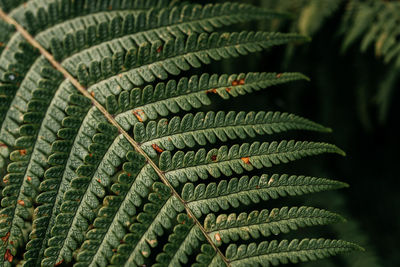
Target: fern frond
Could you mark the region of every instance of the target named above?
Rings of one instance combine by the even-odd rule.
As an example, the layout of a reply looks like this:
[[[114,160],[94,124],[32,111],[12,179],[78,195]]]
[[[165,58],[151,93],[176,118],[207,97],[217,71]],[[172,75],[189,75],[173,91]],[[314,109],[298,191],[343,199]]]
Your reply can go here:
[[[123,163],[123,173],[119,174],[117,182],[112,185],[111,190],[113,194],[108,195],[104,198],[102,207],[99,209],[97,217],[94,221],[93,228],[86,233],[86,239],[82,245],[77,256],[77,266],[84,266],[92,264],[103,266],[107,265],[107,261],[111,258],[113,249],[117,247],[125,234],[124,225],[129,222],[131,217],[136,215],[136,208],[142,204],[141,198],[145,197],[148,193],[147,188],[154,182],[151,178],[155,176],[151,171],[152,169],[144,166],[144,158],[133,152],[128,152],[127,156],[128,162]]]
[[[216,234],[222,233],[224,243],[236,239],[240,228],[248,226],[248,234],[241,233],[241,239],[285,232],[300,227],[335,222],[340,216],[314,208],[286,208],[240,214],[229,227],[223,221],[226,216],[218,213],[220,209],[235,208],[286,195],[298,195],[342,187],[346,184],[325,179],[302,176],[276,175],[236,179],[229,176],[324,153],[345,154],[334,145],[324,143],[287,141],[219,146],[230,139],[242,139],[297,129],[325,132],[329,129],[304,118],[282,112],[186,112],[212,103],[209,94],[215,93],[225,100],[275,85],[308,78],[299,73],[249,73],[213,75],[188,73],[187,77],[170,78],[193,68],[198,68],[215,60],[229,59],[279,45],[307,41],[307,37],[296,34],[261,32],[218,32],[214,29],[254,19],[283,18],[285,14],[238,3],[208,4],[204,5],[162,0],[32,0],[27,2],[0,0],[1,17],[17,28],[0,24],[0,29],[10,29],[9,34],[0,35],[5,47],[0,54],[0,174],[6,173],[2,183],[0,219],[0,266],[56,266],[62,263],[78,266],[133,266],[154,263],[158,266],[182,266],[195,260],[194,266],[230,266],[229,256],[234,264],[249,261],[249,257],[235,257],[231,243],[225,256]],[[208,182],[208,177],[226,177],[218,183]],[[219,147],[206,151],[205,145],[218,142]],[[199,220],[211,210],[216,214],[207,216],[204,224]],[[20,263],[23,246],[28,238],[24,258]],[[200,150],[185,152],[180,150],[196,146]],[[195,185],[187,181],[196,182],[200,176],[204,183]],[[260,249],[260,258],[268,252]],[[51,56],[43,50],[51,50]],[[177,116],[165,117],[180,112]]]
[[[185,153],[180,150],[173,155],[168,151],[161,152],[160,161],[160,167],[165,173],[166,177],[172,185],[177,186],[188,181],[196,181],[200,178],[206,180],[209,176],[217,178],[223,175],[229,176],[235,173],[238,174],[255,169],[260,169],[264,167],[270,167],[282,163],[286,163],[308,156],[316,155],[324,153],[334,153],[343,154],[344,152],[333,145],[324,143],[303,142],[294,140],[288,141],[285,140],[280,142],[265,143],[255,142],[251,144],[247,143],[240,145],[234,145],[228,148],[228,146],[223,146],[218,149],[213,149],[207,152],[205,149],[199,149],[196,153],[193,151]]]
[[[131,231],[123,239],[124,243],[119,246],[116,253],[111,260],[111,264],[119,266],[123,265],[127,266],[135,264],[140,265],[144,264],[144,258],[150,257],[150,248],[157,246],[157,236],[161,236],[165,230],[172,226],[171,221],[180,212],[184,209],[182,203],[178,201],[175,196],[168,196],[169,188],[161,183],[153,183],[153,189],[154,193],[149,193],[149,201],[151,202],[144,205],[144,211],[137,216],[138,222],[131,225],[129,230]]]
[[[91,103],[80,95],[70,94],[70,105],[65,109],[67,117],[63,119],[61,124],[63,127],[57,133],[58,137],[52,144],[47,163],[50,165],[44,174],[44,178],[39,187],[41,193],[37,196],[36,200],[39,205],[35,211],[35,217],[32,231],[35,235],[31,235],[31,240],[27,245],[27,251],[24,256],[26,260],[26,266],[39,265],[50,235],[50,231],[54,225],[56,216],[60,213],[60,207],[63,196],[75,174],[75,170],[83,163],[87,147],[96,132],[96,123],[100,123],[99,114],[92,110],[88,112]],[[68,89],[61,91],[67,93],[67,95],[60,98],[68,97]]]
[[[271,86],[308,78],[303,75],[298,73],[284,73],[280,76],[275,73],[243,73],[230,75],[204,74],[200,76],[195,75],[188,78],[181,78],[179,81],[171,80],[166,83],[160,82],[156,86],[148,85],[143,88],[135,88],[128,92],[107,87],[101,87],[99,91],[93,91],[97,100],[105,105],[111,111],[115,114],[115,118],[125,130],[129,130],[133,126],[139,121],[146,121],[150,119],[154,120],[160,116],[166,116],[170,113],[176,113],[182,110],[188,111],[194,108],[199,108],[204,105],[210,105],[212,100],[207,96],[211,93],[218,93],[222,98],[227,99],[231,96],[234,97],[267,88]],[[243,81],[233,87],[232,85],[233,81]],[[118,101],[118,106],[114,104]]]
[[[303,118],[291,114],[276,112],[258,112],[260,113],[251,112],[247,113],[243,112],[236,113],[232,111],[226,114],[223,112],[214,113],[214,112],[190,114],[186,114],[182,119],[179,117],[174,117],[170,120],[162,119],[157,122],[153,121],[148,122],[146,126],[142,123],[136,123],[134,127],[134,137],[137,142],[141,143],[141,147],[149,155],[156,156],[155,146],[171,151],[176,148],[181,149],[197,145],[206,145],[207,142],[214,143],[218,140],[224,142],[230,139],[253,137],[264,134],[278,133],[294,129],[325,131],[331,130]]]
[[[357,41],[360,40],[360,48],[362,52],[365,52],[369,47],[374,46],[375,54],[378,57],[382,57],[385,63],[393,62],[398,68],[400,65],[400,49],[397,40],[400,33],[397,27],[400,18],[398,15],[398,11],[400,8],[400,4],[396,2],[362,1],[358,1],[354,0],[349,3],[347,13],[343,20],[340,33],[345,34],[342,49],[344,51]]]
[[[49,247],[45,250],[44,254],[47,258],[43,261],[42,265],[51,265],[60,261],[61,257],[70,261],[72,258],[72,252],[78,245],[76,241],[81,242],[84,240],[84,233],[88,228],[87,220],[93,220],[96,215],[93,210],[99,206],[99,202],[97,197],[104,197],[105,193],[104,186],[111,184],[110,177],[114,175],[116,171],[115,168],[121,164],[121,159],[124,158],[128,150],[132,149],[127,142],[121,142],[122,136],[117,137],[117,130],[107,124],[101,123],[97,126],[100,132],[93,136],[93,143],[88,147],[90,154],[86,155],[83,163],[76,171],[77,177],[72,179],[70,183],[70,188],[64,193],[63,202],[60,209],[61,213],[57,215],[55,223],[51,231],[51,237],[48,242]]]
[[[302,8],[298,21],[298,28],[300,33],[312,36],[322,27],[324,21],[332,15],[339,7],[343,2],[340,0],[327,0],[325,1],[311,0]]]
[[[38,85],[34,81],[38,80],[41,75],[41,67],[45,64],[42,57],[38,59],[37,52],[30,46],[25,44],[25,41],[19,33],[15,33],[7,44],[7,48],[1,55],[2,65],[5,66],[0,68],[1,86],[7,87],[7,96],[0,96],[1,104],[0,111],[1,141],[5,143],[8,147],[13,147],[15,138],[18,136],[18,129],[22,123],[22,118],[32,94],[32,92]],[[45,2],[38,4],[31,1],[27,2],[26,6],[21,6],[12,12],[14,18],[20,23],[31,30],[32,34],[36,33],[39,40],[47,40],[53,38],[55,33],[65,35],[65,31],[51,31],[52,26],[60,24],[58,28],[67,29],[74,29],[78,23],[84,28],[97,21],[90,17],[93,16],[98,19],[98,21],[107,20],[105,13],[99,14],[93,13],[108,11],[111,3],[97,1],[94,6],[85,1],[69,1]],[[115,5],[113,9],[148,9],[155,6],[161,7],[174,3],[162,0],[146,1],[125,1],[125,3]],[[48,22],[41,25],[34,23],[37,21]],[[86,17],[73,19],[81,15],[91,15]],[[45,48],[49,47],[48,43],[42,42]],[[2,161],[6,161],[7,155]]]
[[[226,266],[226,265],[220,256],[221,255],[216,254],[214,249],[208,244],[203,244],[201,247],[201,253],[198,254],[196,258],[196,262],[191,266],[195,267],[199,267],[212,266],[221,267]]]
[[[250,213],[241,213],[237,215],[233,213],[229,215],[222,214],[217,217],[212,213],[207,215],[204,224],[208,234],[217,245],[219,245],[240,239],[244,240],[260,238],[260,236],[267,237],[271,235],[277,235],[280,233],[287,233],[291,230],[296,230],[300,227],[328,224],[339,222],[344,220],[341,216],[327,211],[315,208],[302,206],[289,208],[285,207],[279,209],[277,208],[270,210],[253,211]]]
[[[178,224],[174,227],[174,231],[168,238],[168,242],[163,248],[163,252],[157,255],[156,259],[157,263],[153,267],[172,266],[182,266],[182,264],[187,264],[189,260],[189,256],[200,246],[201,242],[205,239],[198,227],[196,227],[193,220],[185,214],[179,214],[177,217]]]
[[[177,75],[182,71],[186,71],[192,68],[198,68],[204,64],[210,64],[212,60],[220,60],[245,55],[265,49],[274,46],[286,44],[290,42],[303,41],[309,40],[305,37],[297,34],[287,34],[263,32],[242,32],[234,33],[220,33],[214,32],[210,34],[204,33],[199,34],[193,33],[186,36],[171,37],[166,40],[148,41],[139,42],[132,40],[129,43],[130,49],[127,51],[122,48],[117,52],[109,55],[111,57],[125,59],[117,69],[117,74],[102,73],[100,68],[101,61],[92,61],[89,67],[82,63],[78,64],[75,61],[72,65],[74,72],[67,66],[65,67],[75,74],[80,83],[86,86],[94,84],[93,88],[115,84],[125,83],[121,87],[131,88],[134,86],[139,86],[145,83],[153,82],[156,78],[164,81],[168,76],[168,74]],[[89,87],[89,91],[93,91],[96,95],[95,89]],[[112,65],[112,61],[107,63]]]
[[[197,217],[201,217],[203,214],[207,214],[211,211],[216,212],[221,209],[225,210],[231,207],[236,208],[242,204],[247,205],[281,197],[291,196],[295,196],[347,187],[347,184],[329,179],[304,176],[287,175],[285,174],[281,175],[275,174],[270,176],[266,175],[249,177],[245,175],[239,179],[233,178],[229,180],[221,180],[218,184],[214,182],[207,184],[200,184],[196,186],[191,183],[186,183],[182,190],[182,197],[188,204],[190,208]]]
[[[307,239],[299,240],[295,239],[290,241],[286,240],[283,240],[279,242],[275,240],[270,242],[264,241],[258,244],[254,243],[250,243],[249,245],[242,245],[238,246],[235,244],[229,245],[226,252],[227,257],[233,266],[267,266],[272,265],[302,262],[325,258],[331,256],[356,250],[363,250],[358,246],[349,242],[339,240],[321,239]]]

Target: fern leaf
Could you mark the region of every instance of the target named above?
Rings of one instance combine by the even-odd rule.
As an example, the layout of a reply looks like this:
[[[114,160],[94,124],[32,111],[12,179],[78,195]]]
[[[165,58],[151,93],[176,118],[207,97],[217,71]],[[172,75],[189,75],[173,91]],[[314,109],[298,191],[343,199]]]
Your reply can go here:
[[[228,181],[223,179],[218,184],[214,182],[207,184],[200,184],[196,186],[191,183],[186,183],[182,190],[182,197],[188,204],[190,208],[197,217],[201,217],[203,214],[207,214],[211,211],[216,212],[221,209],[225,210],[231,207],[236,208],[242,204],[247,205],[281,197],[292,196],[297,196],[301,195],[346,187],[344,183],[323,178],[309,177],[310,176],[281,175],[275,174],[271,176],[263,175],[261,177],[255,176],[251,178],[244,176],[239,179],[233,178]]]
[[[178,212],[181,212],[184,208],[181,202],[178,201],[175,196],[169,197],[166,193],[170,189],[161,183],[154,183],[153,186],[154,193],[149,194],[149,199],[150,203],[145,204],[143,212],[138,215],[138,222],[131,225],[130,228],[130,232],[123,239],[124,243],[118,247],[117,252],[111,259],[111,263],[114,265],[122,265],[127,266],[135,264],[141,266],[144,262],[144,258],[150,257],[151,247],[157,246],[157,236],[163,234],[164,230],[171,227],[171,220],[174,219]]]
[[[221,258],[209,244],[203,244],[201,247],[201,253],[197,255],[196,259],[196,263],[195,263],[191,266],[195,267],[200,267],[211,266],[222,267],[227,265],[224,262]]]
[[[304,239],[300,241],[296,239],[290,241],[286,240],[283,240],[279,242],[275,240],[270,242],[264,241],[257,245],[256,243],[251,243],[248,245],[242,245],[238,246],[234,244],[228,246],[226,253],[227,258],[228,258],[233,266],[263,266],[276,265],[281,263],[285,264],[290,262],[295,263],[325,258],[329,256],[337,255],[339,253],[347,253],[354,250],[362,250],[359,246],[345,241],[337,240],[324,239]]]
[[[286,15],[240,3],[191,4],[184,2],[160,0],[44,0],[18,1],[0,0],[1,16],[11,23],[26,29],[28,33],[0,23],[0,30],[10,30],[7,34],[0,33],[0,40],[5,46],[0,55],[0,174],[6,173],[2,183],[0,219],[0,266],[57,266],[64,262],[76,266],[133,266],[153,263],[157,266],[181,266],[196,261],[192,266],[221,266],[254,262],[263,256],[274,265],[276,260],[260,243],[259,255],[237,253],[231,241],[275,234],[299,227],[331,223],[341,219],[338,215],[314,208],[285,208],[231,215],[232,224],[226,224],[228,216],[219,214],[220,209],[237,208],[286,195],[299,195],[347,186],[342,183],[321,178],[281,175],[234,178],[228,176],[324,153],[345,154],[334,145],[324,143],[287,141],[223,146],[206,151],[207,144],[293,130],[331,131],[321,125],[297,116],[279,112],[230,112],[186,113],[211,103],[210,93],[215,93],[225,100],[271,86],[308,78],[298,73],[199,74],[171,80],[170,76],[219,60],[237,57],[279,45],[309,40],[302,35],[264,32],[216,32],[215,29],[255,19],[282,18]],[[284,248],[285,240],[275,256],[283,261],[288,257],[314,257],[319,250],[332,251],[333,244],[324,244],[315,249],[312,240],[306,254],[298,250],[291,256],[292,248]],[[229,179],[210,183],[206,178],[223,176]],[[393,45],[385,43],[379,50],[388,52]],[[222,242],[229,243],[227,254],[222,252]],[[20,263],[21,249],[28,239],[23,259]],[[196,146],[200,148],[197,152],[180,150]],[[24,40],[41,47],[38,51]],[[211,212],[203,224],[199,219]],[[194,185],[200,176],[204,183]],[[42,52],[49,49],[53,57]],[[247,226],[245,233],[238,231]],[[178,116],[166,116],[180,112]],[[33,42],[29,34],[38,42]]]
[[[76,75],[80,83],[87,86],[93,85],[94,88],[111,84],[119,84],[120,79],[124,82],[124,86],[129,88],[142,85],[146,82],[153,82],[156,78],[164,80],[168,77],[168,74],[177,75],[182,71],[188,71],[191,67],[198,68],[203,64],[210,64],[212,60],[221,60],[259,51],[270,47],[298,41],[307,41],[306,37],[296,34],[288,34],[261,32],[219,33],[214,32],[211,34],[203,33],[199,34],[193,33],[185,36],[172,37],[165,41],[163,40],[149,42],[145,41],[141,42],[130,41],[131,48],[126,52],[122,47],[120,52],[109,55],[115,58],[126,58],[122,65],[118,67],[117,76],[103,77],[99,75],[88,75],[91,73],[98,72],[93,69],[100,65],[100,62],[92,61],[90,66],[80,63],[74,62],[69,69],[67,65],[66,68]],[[96,89],[89,88],[89,91],[93,91],[96,96]],[[158,49],[163,46],[162,50]]]
[[[106,196],[103,201],[103,205],[99,210],[98,215],[93,224],[93,229],[89,230],[86,235],[86,239],[82,245],[77,256],[77,266],[95,265],[104,266],[108,263],[111,258],[113,249],[117,247],[124,236],[125,232],[123,225],[129,224],[130,218],[136,214],[136,208],[142,204],[142,198],[148,194],[147,188],[155,181],[151,179],[155,176],[150,167],[146,166],[135,175],[138,170],[137,167],[143,166],[143,160],[141,156],[132,156],[133,152],[128,152],[127,157],[130,161],[123,164],[123,171],[118,178],[118,182],[114,183],[111,188],[113,194]]]
[[[280,76],[275,73],[246,73],[248,74],[219,75],[202,74],[200,77],[196,75],[189,78],[181,78],[179,81],[171,80],[166,83],[160,82],[156,86],[148,85],[142,89],[138,88],[132,89],[130,93],[119,90],[112,91],[107,87],[101,87],[99,91],[93,91],[98,101],[107,105],[108,102],[114,102],[118,100],[118,106],[112,109],[116,110],[115,117],[116,121],[127,131],[139,121],[146,121],[150,119],[154,120],[160,116],[165,116],[170,113],[176,113],[182,110],[188,111],[194,108],[199,108],[204,105],[209,105],[211,101],[207,94],[213,93],[217,93],[222,97],[226,99],[253,92],[275,85],[297,80],[306,79],[304,75],[297,73],[285,73]],[[232,81],[243,81],[237,85],[232,86]],[[229,95],[225,90],[230,87]]]
[[[277,133],[293,129],[329,131],[329,129],[325,128],[306,119],[285,113],[275,112],[271,112],[267,113],[263,112],[256,113],[252,112],[247,113],[243,112],[236,113],[232,111],[227,113],[223,112],[214,113],[214,112],[191,114],[186,114],[182,119],[178,117],[174,117],[170,120],[162,119],[157,122],[153,121],[148,122],[146,126],[142,123],[136,123],[134,129],[134,137],[137,142],[141,143],[141,147],[149,155],[156,156],[155,145],[163,149],[172,150],[176,148],[181,149],[187,147],[192,147],[198,144],[204,146],[207,142],[214,143],[218,140],[224,142],[230,139],[253,137],[257,134],[268,134]]]
[[[192,219],[185,214],[180,213],[177,217],[178,224],[174,227],[174,231],[168,238],[168,242],[163,248],[163,252],[157,255],[156,259],[157,263],[153,267],[170,266],[182,266],[182,264],[187,264],[189,260],[189,256],[198,248],[199,248],[201,243],[204,239],[203,235],[199,229],[194,223]]]
[[[44,253],[46,257],[42,263],[44,265],[49,265],[57,263],[63,258],[70,261],[72,257],[72,251],[78,246],[77,241],[81,243],[84,239],[84,233],[88,227],[87,221],[94,220],[95,214],[92,210],[99,206],[99,202],[97,197],[104,197],[105,193],[104,186],[110,185],[110,177],[115,173],[115,169],[121,162],[121,157],[123,159],[128,149],[133,149],[125,142],[121,141],[122,137],[114,139],[117,135],[116,129],[106,124],[102,123],[98,125],[100,133],[95,134],[93,138],[94,142],[89,147],[90,154],[85,157],[84,162],[76,171],[77,177],[71,180],[69,189],[65,192],[61,209],[61,213],[57,215],[55,224],[51,231],[51,237],[48,242],[49,246]]]
[[[172,185],[176,186],[187,181],[197,181],[199,178],[206,179],[210,176],[217,178],[223,175],[229,176],[235,173],[240,174],[244,172],[271,166],[296,160],[308,156],[317,155],[323,153],[336,153],[341,154],[345,153],[336,147],[336,146],[324,143],[303,142],[294,140],[288,141],[283,141],[279,142],[266,143],[255,142],[251,144],[234,145],[229,148],[227,146],[223,146],[218,149],[213,149],[207,152],[203,149],[198,150],[196,153],[192,151],[187,153],[180,151],[172,155],[169,151],[165,151],[161,154],[160,161],[160,168],[164,171],[166,177]]]
[[[315,208],[302,206],[304,207],[293,207],[289,209],[288,207],[276,208],[271,210],[253,211],[249,214],[245,213],[241,213],[237,215],[233,213],[229,215],[222,214],[217,217],[213,214],[208,214],[205,220],[204,224],[210,238],[218,245],[240,239],[244,240],[255,239],[259,238],[260,236],[267,237],[271,235],[277,235],[280,233],[287,233],[291,230],[296,230],[300,227],[328,224],[339,222],[344,220],[341,216],[327,211]]]
[[[27,253],[23,256],[25,257],[27,266],[40,264],[41,259],[50,236],[50,231],[54,225],[56,216],[59,214],[62,199],[65,192],[69,187],[71,180],[75,175],[75,171],[84,160],[85,155],[89,154],[86,149],[95,133],[96,133],[96,123],[102,122],[97,111],[97,113],[93,110],[89,111],[85,119],[84,118],[88,108],[88,101],[80,95],[71,94],[70,99],[71,104],[66,109],[67,116],[62,123],[63,127],[58,132],[58,138],[52,144],[48,159],[49,167],[44,174],[44,179],[41,183],[39,188],[41,192],[35,200],[40,204],[35,211],[36,217],[33,226],[33,231],[36,235],[31,235],[31,240],[27,246]],[[47,217],[46,221],[43,217]],[[63,103],[62,101],[57,103]]]

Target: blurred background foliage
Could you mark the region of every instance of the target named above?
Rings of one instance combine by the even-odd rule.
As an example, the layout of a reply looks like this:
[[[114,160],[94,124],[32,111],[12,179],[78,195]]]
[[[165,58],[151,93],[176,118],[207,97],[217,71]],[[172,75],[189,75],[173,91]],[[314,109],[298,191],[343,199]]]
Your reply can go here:
[[[318,136],[321,140],[334,142],[347,152],[347,158],[326,157],[319,160],[301,161],[302,169],[306,165],[311,176],[324,174],[328,177],[344,180],[350,184],[350,188],[338,192],[318,194],[312,198],[312,205],[329,208],[347,216],[348,223],[333,226],[328,234],[358,243],[366,247],[366,252],[303,265],[306,266],[349,266],[353,267],[400,266],[397,241],[399,235],[400,215],[398,208],[400,204],[397,183],[397,165],[399,145],[398,135],[395,131],[398,120],[399,108],[395,100],[399,99],[400,67],[400,1],[363,0],[244,0],[245,2],[272,9],[290,13],[292,17],[286,21],[276,20],[237,26],[237,28],[303,33],[312,37],[312,41],[307,44],[298,44],[216,64],[209,67],[204,71],[222,73],[233,73],[249,71],[269,71],[274,72],[299,71],[311,78],[311,82],[298,82],[255,93],[245,99],[221,101],[217,104],[219,109],[266,110],[276,110],[296,113],[333,128],[333,135]],[[325,230],[314,228],[315,233]],[[296,164],[289,165],[296,171]],[[292,138],[302,139],[298,135]]]

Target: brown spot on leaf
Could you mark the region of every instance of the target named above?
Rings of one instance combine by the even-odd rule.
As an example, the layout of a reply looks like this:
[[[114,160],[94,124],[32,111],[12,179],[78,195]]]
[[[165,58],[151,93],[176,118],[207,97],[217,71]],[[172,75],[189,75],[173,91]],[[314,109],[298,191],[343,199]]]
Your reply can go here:
[[[26,203],[22,200],[18,200],[17,203],[22,206],[26,205],[24,204]]]
[[[159,153],[162,153],[164,150],[160,148],[157,144],[152,144],[152,148]]]
[[[135,110],[131,112],[135,115],[139,122],[143,122],[143,118],[142,118],[141,114],[143,114],[143,110],[139,109],[137,110]]]
[[[239,85],[244,85],[245,83],[245,79],[243,78],[239,80]]]
[[[23,156],[27,154],[27,153],[26,149],[21,149],[23,150],[19,150],[20,155],[22,155]]]
[[[4,243],[7,242],[8,239],[10,235],[10,232],[8,232],[5,236],[1,237],[1,239]]]
[[[211,158],[211,160],[215,162],[217,159],[217,155],[212,155]]]
[[[238,81],[237,80],[233,80],[235,81],[232,81],[231,85],[232,83],[232,86],[237,86],[238,85]]]
[[[4,254],[4,259],[9,262],[12,262],[13,260],[13,256],[10,251],[11,250],[7,249],[5,255]]]
[[[150,254],[146,251],[142,251],[141,254],[145,257],[146,257]]]
[[[158,53],[162,52],[163,48],[163,45],[162,45],[158,47],[156,51],[158,52],[156,53]]]
[[[55,266],[57,266],[63,263],[64,259],[61,259],[60,261],[55,264]]]
[[[246,164],[250,164],[250,158],[248,157],[242,157],[241,160]]]
[[[280,78],[282,75],[282,73],[279,73],[275,76],[278,78]]]
[[[219,242],[220,240],[221,242],[221,238],[219,233],[215,234],[215,240]]]

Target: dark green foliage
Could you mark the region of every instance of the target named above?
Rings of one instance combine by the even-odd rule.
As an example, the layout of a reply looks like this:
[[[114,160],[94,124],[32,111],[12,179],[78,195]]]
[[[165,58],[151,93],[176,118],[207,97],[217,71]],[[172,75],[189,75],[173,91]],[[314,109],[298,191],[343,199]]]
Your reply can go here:
[[[160,0],[33,0],[23,4],[2,0],[0,6],[32,35],[90,93],[84,96],[41,55],[26,42],[21,34],[13,31],[0,37],[6,47],[0,54],[0,116],[1,173],[5,173],[1,186],[0,235],[0,266],[9,266],[20,263],[24,266],[56,266],[64,262],[76,266],[130,266],[154,264],[158,266],[208,266],[272,264],[310,260],[359,249],[357,245],[343,241],[318,240],[264,241],[265,237],[307,226],[320,225],[342,221],[340,216],[324,210],[309,207],[254,210],[251,205],[286,196],[295,196],[344,187],[344,183],[321,178],[276,174],[236,178],[231,176],[295,161],[304,157],[328,153],[345,154],[331,143],[285,140],[265,142],[251,141],[231,145],[229,141],[243,142],[247,139],[294,130],[330,132],[330,129],[302,117],[282,112],[200,111],[188,112],[211,104],[214,96],[227,99],[292,81],[309,79],[300,73],[193,74],[191,70],[219,60],[234,58],[277,46],[310,40],[303,35],[253,31],[221,32],[216,29],[255,19],[285,18],[286,14],[238,3],[209,4],[203,5]],[[245,208],[245,213],[225,215],[218,212],[233,208]],[[240,245],[241,240],[248,240],[251,236],[256,243]],[[0,29],[12,29],[2,22]]]

